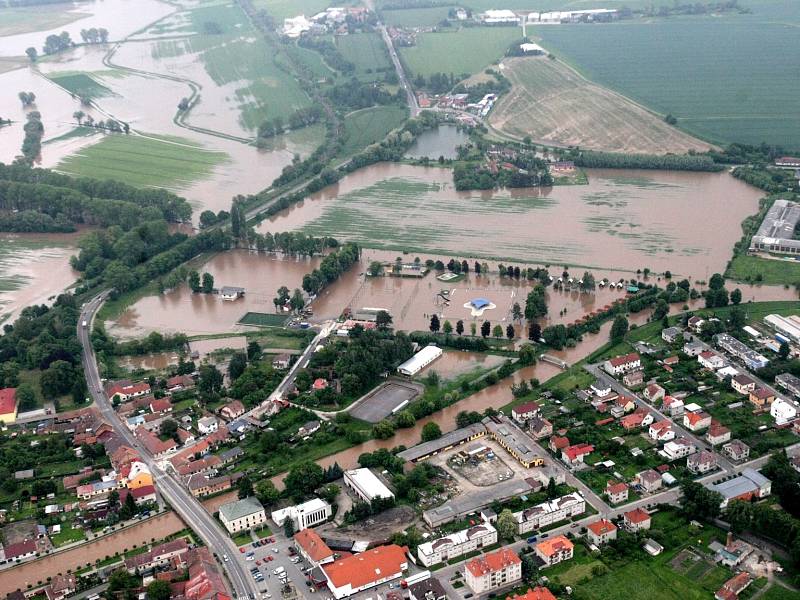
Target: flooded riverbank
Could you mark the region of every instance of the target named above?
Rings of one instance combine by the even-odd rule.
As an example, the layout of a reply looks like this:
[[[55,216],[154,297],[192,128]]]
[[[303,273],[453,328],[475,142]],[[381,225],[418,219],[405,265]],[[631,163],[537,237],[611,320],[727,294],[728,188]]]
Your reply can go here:
[[[50,299],[71,286],[76,280],[79,274],[69,266],[69,259],[76,251],[76,245],[81,233],[61,234],[16,234],[0,233],[0,323],[14,321],[22,309],[29,305],[50,303]]]
[[[589,185],[458,193],[453,187],[451,170],[435,167],[420,167],[384,162],[358,171],[261,224],[260,231],[300,230],[317,235],[325,234],[379,248],[501,258],[539,264],[580,265],[633,272],[644,268],[702,280],[724,269],[736,241],[741,237],[741,220],[756,212],[762,192],[724,173],[703,173],[588,169]]]

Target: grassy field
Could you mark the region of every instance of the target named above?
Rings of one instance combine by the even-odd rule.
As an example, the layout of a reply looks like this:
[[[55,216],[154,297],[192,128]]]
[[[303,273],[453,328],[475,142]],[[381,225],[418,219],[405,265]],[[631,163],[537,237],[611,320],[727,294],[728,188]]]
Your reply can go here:
[[[48,76],[53,82],[75,95],[81,97],[98,98],[112,95],[113,93],[109,88],[99,83],[90,76],[84,73],[61,73]]]
[[[770,587],[759,598],[762,600],[795,600],[798,594],[795,592],[776,584],[774,584]]]
[[[158,30],[151,28],[152,32],[186,33],[193,32],[198,33],[182,39],[161,41],[156,44],[152,55],[154,59],[177,57],[186,54],[196,54],[202,62],[207,72],[216,85],[230,89],[227,99],[240,113],[240,120],[245,129],[254,130],[265,120],[280,116],[285,119],[297,109],[309,105],[309,99],[289,70],[285,68],[288,58],[284,55],[276,52],[252,26],[237,4],[232,3],[202,6],[186,12],[186,20],[176,21],[174,29],[164,25]],[[215,24],[222,33],[212,34],[206,33],[209,22]],[[318,69],[325,66],[317,59],[312,68]],[[308,58],[304,53],[304,63]],[[187,18],[190,25],[185,24]]]
[[[266,313],[248,312],[239,320],[239,324],[255,326],[272,327],[279,327],[283,326],[287,319],[286,315]]]
[[[35,6],[27,7],[6,7],[4,1],[0,5],[0,37],[29,32],[48,30],[68,24],[84,16],[80,13],[70,12],[65,9],[73,7],[66,4],[45,8]],[[20,49],[21,55],[25,49]]]
[[[483,70],[493,62],[501,58],[511,43],[521,38],[521,30],[513,27],[473,27],[440,33],[425,33],[418,36],[416,46],[400,49],[400,53],[406,65],[414,76],[420,74],[427,77],[435,73],[452,73],[458,77],[472,74]]]
[[[111,134],[94,144],[64,159],[57,165],[56,170],[75,176],[89,176],[101,179],[111,178],[137,186],[158,186],[178,189],[188,186],[210,173],[214,167],[225,162],[228,156],[223,153],[207,151],[189,142],[177,143],[160,138]]]
[[[313,78],[320,79],[337,76],[337,72],[328,67],[320,54],[312,50],[295,45],[287,45],[285,47],[288,54],[298,63],[308,69],[309,72]]]
[[[800,19],[800,4],[791,0],[763,0],[754,4],[750,15],[642,20],[588,27],[539,27],[532,32],[532,36],[540,36],[543,44],[558,56],[566,58],[592,80],[613,89],[662,114],[671,113],[679,119],[679,126],[706,139],[720,143],[737,141],[755,144],[765,141],[797,148],[800,137],[800,113],[794,108],[800,91],[800,78],[796,77],[795,57],[800,49],[800,37],[796,34]]]
[[[443,20],[448,18],[449,10],[454,7],[448,6],[437,6],[435,7],[397,10],[386,10],[382,11],[382,16],[384,21],[387,25],[399,27],[428,26],[434,26]]]
[[[504,73],[513,84],[512,91],[500,99],[490,116],[490,123],[499,130],[521,138],[527,135],[534,139],[565,145],[578,145],[585,148],[619,152],[648,153],[660,154],[668,152],[683,153],[690,149],[703,151],[709,146],[669,125],[662,119],[616,93],[588,81],[561,61],[540,57],[524,57],[504,61]]]
[[[800,262],[794,261],[771,260],[754,256],[743,256],[734,256],[729,269],[725,272],[726,277],[738,281],[757,282],[774,285],[794,285],[800,282]]]
[[[254,0],[253,3],[257,9],[264,9],[275,19],[276,23],[282,25],[283,19],[303,14],[308,17],[324,10],[332,5],[331,0]],[[334,4],[339,7],[342,4]]]
[[[338,49],[344,58],[354,64],[356,69],[355,74],[361,79],[382,79],[385,72],[393,69],[385,44],[378,33],[361,33],[357,34],[336,37],[335,42]]]
[[[345,118],[345,144],[340,155],[344,157],[354,154],[367,146],[383,139],[389,131],[399,126],[407,117],[407,112],[405,108],[398,106],[378,106],[364,109],[348,114]]]

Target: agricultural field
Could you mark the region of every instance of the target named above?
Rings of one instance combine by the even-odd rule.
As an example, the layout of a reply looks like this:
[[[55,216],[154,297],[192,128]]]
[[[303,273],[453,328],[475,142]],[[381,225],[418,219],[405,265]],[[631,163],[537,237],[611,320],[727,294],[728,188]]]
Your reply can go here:
[[[283,19],[303,14],[309,17],[324,10],[333,5],[339,6],[340,4],[332,3],[331,0],[254,0],[253,3],[257,9],[265,9],[273,18],[278,25],[282,25]]]
[[[239,321],[238,323],[243,325],[263,327],[281,327],[287,322],[287,316],[278,314],[269,313],[247,312]]]
[[[618,152],[660,154],[669,152],[682,153],[691,150],[703,151],[708,149],[708,144],[696,139],[665,123],[663,119],[612,91],[590,82],[564,63],[544,57],[522,57],[503,60],[503,73],[514,84],[511,92],[500,99],[490,115],[490,125],[519,139],[529,135],[533,140],[568,146],[580,146],[585,148]]]
[[[473,27],[438,33],[426,33],[417,35],[417,46],[399,49],[401,57],[413,76],[420,75],[427,77],[435,73],[453,74],[460,78],[482,71],[503,56],[511,43],[521,38],[521,30],[514,27]]]
[[[0,37],[10,35],[52,29],[75,21],[85,15],[69,10],[74,6],[66,3],[48,8],[44,10],[40,7],[6,7],[4,2],[0,7]]]
[[[336,36],[335,43],[339,51],[344,58],[355,65],[355,75],[360,79],[370,80],[383,78],[385,72],[394,72],[385,44],[378,33],[361,33],[345,36]]]
[[[383,10],[381,14],[384,22],[389,26],[402,27],[411,27],[418,26],[423,27],[436,25],[448,17],[449,11],[455,6],[436,6],[428,8],[401,9],[397,10]]]
[[[349,156],[359,151],[365,147],[381,140],[393,129],[400,126],[407,117],[407,111],[404,107],[396,106],[377,106],[364,109],[348,114],[345,118],[345,142],[340,156]]]
[[[788,260],[775,260],[762,258],[755,256],[740,255],[733,258],[728,269],[725,274],[728,278],[738,281],[756,282],[768,285],[795,285],[800,283],[800,262]]]
[[[98,98],[108,96],[114,93],[109,88],[99,83],[89,75],[84,73],[69,73],[64,72],[48,76],[52,81],[76,96],[81,97]]]
[[[800,19],[800,4],[789,0],[766,0],[753,4],[752,14],[631,21],[606,25],[543,27],[528,32],[558,57],[567,60],[589,79],[614,90],[662,114],[670,113],[678,118],[678,126],[713,143],[741,142],[755,144],[766,142],[795,148],[800,137],[800,113],[794,109],[800,90],[800,78],[796,77],[794,56],[800,51],[800,37],[796,34]]]
[[[110,134],[98,142],[64,159],[56,166],[56,170],[74,176],[89,176],[101,179],[113,179],[138,186],[160,186],[175,189],[186,187],[210,174],[216,166],[225,162],[228,158],[224,153],[208,151],[190,142],[174,138],[148,137],[136,135]]]

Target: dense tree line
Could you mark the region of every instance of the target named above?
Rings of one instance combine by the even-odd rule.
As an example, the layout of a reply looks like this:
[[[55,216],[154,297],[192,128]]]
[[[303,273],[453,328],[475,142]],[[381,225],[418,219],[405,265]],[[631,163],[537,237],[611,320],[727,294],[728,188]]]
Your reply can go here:
[[[353,76],[349,81],[334,86],[326,91],[325,95],[331,100],[338,109],[349,110],[357,110],[378,105],[386,105],[400,102],[404,98],[398,90],[398,94],[391,94],[383,88],[382,84],[373,82],[362,82]]]
[[[460,191],[473,190],[482,190],[499,188],[518,188],[543,186],[547,187],[553,185],[553,179],[544,163],[539,166],[508,168],[500,166],[495,173],[482,165],[472,162],[457,164],[453,171],[453,177],[455,188]]]
[[[763,166],[741,166],[735,168],[732,173],[734,177],[763,190],[769,193],[775,194],[785,192],[792,189],[796,192],[800,192],[797,179],[795,178],[793,170],[787,169],[768,169]]]
[[[298,46],[315,51],[321,54],[326,63],[333,69],[345,74],[352,73],[355,69],[355,65],[349,61],[345,59],[333,43],[328,40],[309,36],[303,36],[298,41]]]
[[[41,121],[41,113],[38,111],[31,111],[26,116],[26,122],[24,126],[24,137],[21,149],[22,154],[17,160],[20,164],[27,165],[31,165],[40,158],[41,152],[41,142],[44,132],[44,127]]]
[[[353,265],[360,259],[360,249],[358,245],[352,242],[347,242],[336,250],[325,257],[318,268],[314,269],[311,273],[304,275],[302,283],[303,290],[310,294],[317,294],[326,286],[335,281]]]
[[[573,161],[577,166],[589,168],[647,169],[694,171],[706,171],[711,172],[724,170],[723,166],[714,162],[711,156],[705,154],[687,155],[676,155],[672,154],[662,155],[634,154],[588,151],[572,151],[565,157]]]
[[[109,33],[107,29],[103,28],[97,28],[93,27],[88,29],[83,29],[80,31],[80,35],[84,43],[91,44],[106,43],[108,40]]]
[[[192,208],[186,200],[169,191],[159,188],[139,188],[113,180],[101,180],[84,177],[77,178],[57,173],[49,169],[29,168],[23,165],[6,165],[0,162],[0,181],[47,185],[54,187],[72,189],[92,199],[107,199],[128,201],[141,206],[153,206],[161,211],[164,219],[170,222],[187,221],[191,216]]]
[[[320,106],[311,106],[298,109],[290,115],[286,124],[280,116],[264,121],[258,128],[257,135],[259,139],[267,139],[284,133],[287,128],[291,130],[298,129],[315,124],[324,117],[324,112]]]
[[[64,31],[59,34],[52,34],[46,37],[43,49],[44,54],[54,54],[67,49],[74,45],[69,33]]]
[[[477,337],[465,337],[461,335],[437,335],[420,332],[413,332],[409,334],[411,341],[417,343],[422,346],[431,344],[435,344],[439,346],[471,351],[484,352],[490,348],[489,344],[483,338]]]

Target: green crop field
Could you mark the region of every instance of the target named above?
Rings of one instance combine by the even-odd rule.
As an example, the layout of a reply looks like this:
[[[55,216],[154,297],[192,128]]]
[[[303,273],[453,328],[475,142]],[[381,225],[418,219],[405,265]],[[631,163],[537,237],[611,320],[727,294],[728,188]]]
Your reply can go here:
[[[98,82],[90,76],[84,73],[61,73],[48,76],[51,80],[69,92],[79,97],[99,98],[114,95],[111,90]]]
[[[253,312],[247,312],[239,321],[238,323],[244,325],[267,327],[281,327],[287,322],[287,316],[278,314]]]
[[[309,17],[324,10],[332,5],[331,0],[254,0],[254,4],[257,9],[265,9],[275,20],[277,24],[282,25],[283,19],[290,17],[294,17],[303,14]],[[334,4],[339,7],[342,4]]]
[[[734,257],[729,268],[725,273],[726,277],[738,281],[756,282],[768,285],[791,285],[800,284],[800,262],[788,260],[775,260],[743,255]]]
[[[311,77],[318,79],[332,77],[336,77],[338,73],[330,68],[324,61],[321,55],[317,52],[313,50],[295,45],[286,45],[286,52],[298,63],[307,69]]]
[[[521,30],[514,27],[473,27],[439,33],[425,33],[418,35],[416,46],[400,49],[400,53],[406,65],[414,76],[420,74],[427,77],[435,73],[453,74],[458,77],[481,72],[493,62],[501,58],[512,42],[521,38]]]
[[[89,176],[101,179],[114,179],[137,186],[159,186],[177,189],[188,186],[207,175],[218,165],[227,161],[227,154],[208,151],[187,141],[179,143],[174,139],[117,134],[108,134],[100,141],[65,158],[54,168],[58,171],[77,176]]]
[[[361,79],[382,79],[384,72],[394,70],[385,45],[378,33],[362,33],[344,36],[336,36],[335,42],[338,49],[344,58],[354,64],[356,69],[355,74]]]
[[[528,32],[541,37],[542,43],[559,57],[568,60],[587,77],[643,104],[662,114],[671,113],[679,119],[679,127],[713,142],[724,143],[735,141],[757,144],[765,141],[793,148],[800,146],[800,112],[796,108],[800,90],[795,58],[800,50],[800,4],[791,0],[763,0],[754,4],[751,15],[641,20],[606,25],[541,27]]]
[[[340,156],[349,156],[359,151],[365,147],[381,140],[393,129],[399,126],[407,117],[407,112],[405,108],[398,106],[377,106],[350,113],[345,118],[345,143]]]
[[[455,7],[449,6],[436,6],[436,7],[413,9],[391,10],[386,10],[382,11],[382,17],[387,25],[399,27],[428,26],[435,26],[443,20],[448,18],[449,10]]]
[[[36,6],[26,7],[10,7],[0,6],[0,37],[29,32],[50,30],[67,24],[85,16],[79,13],[70,12],[66,9],[71,7],[65,4],[45,9]],[[23,53],[21,48],[19,55]]]

